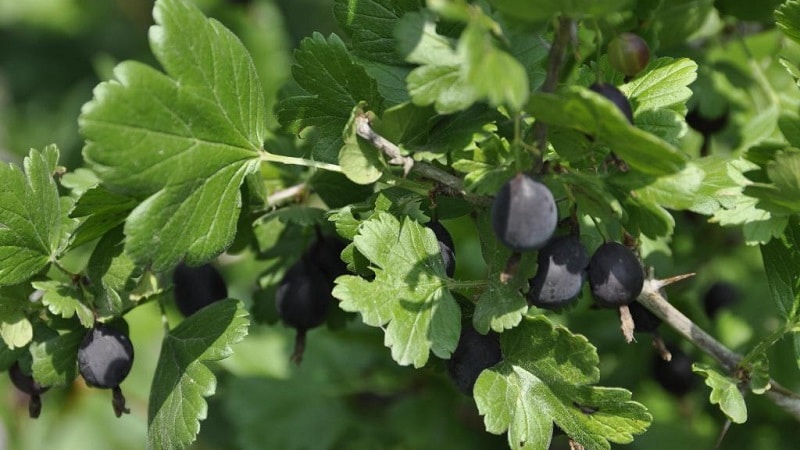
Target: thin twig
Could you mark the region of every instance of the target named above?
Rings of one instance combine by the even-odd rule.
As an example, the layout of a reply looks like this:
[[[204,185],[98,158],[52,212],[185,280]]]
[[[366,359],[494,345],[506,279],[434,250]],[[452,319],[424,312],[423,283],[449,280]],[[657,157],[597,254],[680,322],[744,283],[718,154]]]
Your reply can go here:
[[[572,19],[561,17],[556,32],[552,46],[550,48],[547,71],[545,80],[541,86],[540,91],[546,93],[551,93],[555,91],[560,78],[560,73],[565,60],[568,46],[576,23]],[[537,118],[534,127],[533,134],[539,149],[539,153],[535,167],[540,167],[542,163],[542,157],[546,148],[547,138],[547,126]]]
[[[374,147],[382,151],[387,157],[390,164],[402,166],[405,175],[412,171],[420,176],[434,181],[442,185],[449,193],[461,196],[469,202],[479,206],[487,206],[491,204],[491,198],[472,193],[465,190],[461,179],[435,166],[425,162],[415,161],[410,156],[403,156],[397,145],[388,140],[374,131],[366,115],[360,115],[355,118],[356,134],[366,140]]]
[[[648,279],[644,284],[642,291],[637,300],[686,339],[691,342],[701,350],[712,357],[729,372],[733,373],[739,366],[743,357],[729,349],[695,324],[681,312],[671,305],[662,295],[660,291],[665,285],[664,280]],[[770,380],[770,389],[766,393],[767,398],[793,416],[796,420],[800,421],[800,395],[782,386],[773,380]]]

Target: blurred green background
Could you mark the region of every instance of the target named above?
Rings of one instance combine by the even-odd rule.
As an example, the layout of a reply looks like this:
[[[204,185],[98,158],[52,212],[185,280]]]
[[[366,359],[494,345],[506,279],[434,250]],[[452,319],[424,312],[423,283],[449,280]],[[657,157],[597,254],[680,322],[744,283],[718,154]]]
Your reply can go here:
[[[237,347],[235,356],[215,366],[219,382],[194,449],[506,449],[505,437],[486,434],[472,400],[456,392],[439,361],[421,370],[399,367],[391,360],[380,330],[361,326],[356,319],[340,330],[312,330],[302,367],[288,364],[294,334],[281,325],[253,325],[249,337]],[[152,1],[137,0],[0,0],[0,160],[19,162],[29,149],[56,142],[62,153],[62,162],[70,171],[81,166],[77,116],[97,83],[110,78],[115,63],[129,58],[156,64],[146,44]],[[669,249],[654,243],[646,244],[647,260],[663,276],[695,271],[699,275],[668,290],[671,302],[734,350],[743,351],[781,325],[766,286],[758,248],[743,245],[740,230],[721,228],[696,215],[676,213],[676,233]],[[139,449],[145,448],[147,398],[163,331],[158,307],[151,303],[127,315],[137,356],[131,374],[122,385],[132,413],[117,420],[112,413],[109,392],[87,388],[80,379],[69,389],[45,393],[42,414],[38,421],[27,418],[27,399],[15,390],[5,376],[0,377],[0,450]],[[603,385],[627,387],[655,416],[650,431],[622,449],[712,448],[725,422],[722,414],[707,402],[708,390],[699,380],[690,394],[678,399],[665,392],[651,376],[654,353],[649,336],[639,336],[636,344],[624,345],[614,312],[593,310],[585,298],[577,308],[553,319],[587,336],[599,349]],[[289,74],[292,48],[312,31],[337,32],[329,0],[250,1],[197,0],[206,13],[232,28],[253,54],[269,102],[273,104]],[[662,48],[661,54],[693,57],[702,65],[692,104],[711,116],[728,107],[732,113],[728,125],[711,139],[710,152],[736,152],[746,143],[745,125],[759,105],[752,86],[734,75],[747,66],[716,30],[701,46],[676,42]],[[764,398],[748,396],[749,422],[731,427],[720,449],[796,449],[796,422]],[[744,40],[751,57],[765,59],[769,80],[775,89],[792,86],[776,60],[777,32],[753,20],[769,21],[769,15],[754,15],[739,2],[719,2],[718,30],[745,17],[758,28]],[[467,279],[484,277],[474,224],[465,218],[444,223],[454,236],[458,255],[457,277]],[[250,304],[263,263],[246,254],[220,259],[232,296]],[[740,290],[742,300],[712,320],[704,315],[701,300],[706,290],[718,280],[728,280]],[[800,390],[800,379],[790,343],[780,341],[769,354],[773,377],[791,389]],[[676,342],[697,361],[710,362],[666,328],[661,332],[667,341]],[[688,149],[697,153],[702,137],[693,130],[684,141]],[[569,448],[565,438],[555,438],[553,449]],[[796,101],[796,88],[792,88],[787,101]]]

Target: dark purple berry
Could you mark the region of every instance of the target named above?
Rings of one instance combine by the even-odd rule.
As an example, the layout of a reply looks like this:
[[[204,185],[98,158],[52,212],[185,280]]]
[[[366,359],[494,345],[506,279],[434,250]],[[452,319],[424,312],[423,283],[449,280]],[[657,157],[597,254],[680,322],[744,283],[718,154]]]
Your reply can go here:
[[[630,313],[633,319],[635,327],[634,331],[640,333],[656,333],[658,328],[662,321],[649,310],[637,302],[633,302],[628,305]]]
[[[682,397],[689,393],[696,384],[698,377],[692,370],[693,360],[678,347],[670,342],[667,347],[672,356],[670,361],[666,361],[658,355],[654,355],[652,365],[653,375],[657,382],[668,392],[678,397]]]
[[[589,263],[589,255],[577,236],[568,235],[555,238],[539,251],[537,258],[538,262],[537,273],[530,281],[530,290],[528,294],[528,301],[537,307],[551,309],[559,309],[572,303],[579,295],[586,277],[586,269]]]
[[[636,255],[628,248],[618,243],[610,242],[602,245],[595,251],[589,263],[588,276],[592,293],[598,304],[604,307],[616,308],[631,304],[642,291],[644,279],[644,271]]]
[[[329,281],[332,289],[333,281],[339,276],[347,273],[347,265],[341,258],[341,254],[347,245],[346,242],[337,236],[326,236],[319,233],[317,239],[307,250],[304,258],[315,265]]]
[[[715,282],[709,289],[703,297],[704,308],[708,317],[712,319],[718,314],[720,310],[731,306],[739,301],[740,295],[739,289],[731,283],[725,282]]]
[[[493,202],[491,211],[493,230],[498,240],[515,252],[519,252],[539,249],[548,241],[555,231],[558,218],[558,212],[552,193],[545,185],[534,180],[529,175],[519,174],[502,186]]]
[[[36,382],[32,376],[23,372],[18,362],[15,362],[9,369],[9,375],[12,382],[18,390],[30,396],[29,403],[29,416],[32,418],[38,418],[41,412],[41,394],[47,391],[49,387],[43,386]]]
[[[471,396],[476,381],[482,371],[495,365],[502,360],[499,338],[497,334],[491,331],[485,335],[478,333],[470,324],[463,326],[457,347],[450,359],[446,361],[446,367],[451,378],[460,391]]]
[[[608,56],[610,65],[615,69],[627,76],[634,76],[641,72],[649,63],[650,55],[650,51],[648,46],[644,39],[633,33],[622,33],[611,40],[608,46]]]
[[[131,369],[134,357],[134,349],[128,336],[117,329],[103,324],[97,323],[95,327],[88,331],[78,350],[77,358],[79,372],[89,386],[113,390],[113,399],[112,403],[117,417],[129,412],[125,405],[125,401],[119,386],[129,373]]]
[[[439,222],[439,221],[431,220],[425,225],[434,232],[438,242],[441,255],[444,263],[445,271],[448,277],[452,277],[454,275],[456,262],[455,257],[454,245],[452,237],[445,227]]]
[[[629,123],[633,124],[633,113],[631,105],[627,98],[616,86],[605,83],[596,83],[591,85],[589,89],[603,96],[616,105],[626,118]]]
[[[217,301],[227,298],[228,294],[225,281],[217,269],[210,264],[195,267],[191,267],[181,263],[173,273],[174,296],[176,305],[182,314],[186,317]]]

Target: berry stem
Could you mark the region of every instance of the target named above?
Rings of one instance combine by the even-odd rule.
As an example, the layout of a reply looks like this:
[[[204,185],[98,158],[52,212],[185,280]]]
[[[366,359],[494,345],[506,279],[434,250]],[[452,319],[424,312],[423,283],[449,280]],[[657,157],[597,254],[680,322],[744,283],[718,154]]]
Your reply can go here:
[[[119,386],[117,386],[112,389],[112,404],[116,417],[121,417],[123,413],[126,414],[130,414],[130,409],[126,407],[126,400]]]
[[[306,337],[307,330],[303,329],[298,329],[296,334],[294,350],[290,358],[292,362],[299,366],[302,361],[305,349]]]

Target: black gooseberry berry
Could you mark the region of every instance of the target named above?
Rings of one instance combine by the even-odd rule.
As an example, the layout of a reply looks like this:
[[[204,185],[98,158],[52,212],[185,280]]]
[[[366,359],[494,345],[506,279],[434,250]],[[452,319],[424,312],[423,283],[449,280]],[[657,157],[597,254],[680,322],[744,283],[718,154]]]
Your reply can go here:
[[[605,83],[595,83],[590,86],[589,89],[601,95],[609,100],[617,106],[617,107],[623,114],[629,123],[633,124],[633,113],[631,105],[627,98],[616,86]]]
[[[278,314],[284,323],[297,331],[294,351],[291,358],[297,365],[301,362],[305,347],[305,340],[307,331],[320,325],[325,322],[333,299],[331,295],[331,283],[322,271],[302,256],[297,262],[290,267],[283,277],[276,291],[276,306]]]
[[[179,311],[186,317],[217,301],[227,298],[228,294],[226,284],[219,271],[211,263],[196,267],[191,267],[181,263],[176,268],[173,273],[174,298]]]
[[[491,331],[485,335],[480,334],[469,324],[465,324],[462,328],[459,340],[456,349],[450,359],[446,361],[446,365],[448,373],[458,389],[465,394],[471,396],[477,379],[482,371],[495,365],[503,359],[498,335]]]
[[[693,360],[676,345],[669,343],[666,346],[671,354],[671,360],[667,361],[654,354],[652,365],[653,378],[668,392],[677,397],[682,397],[689,393],[696,384],[698,377],[692,370]]]
[[[553,234],[557,225],[558,213],[554,198],[550,190],[545,185],[534,180],[530,176],[520,173],[503,185],[493,202],[491,211],[493,230],[497,238],[505,245],[514,251],[519,252],[539,249],[548,241]]]
[[[130,372],[134,357],[134,350],[128,335],[113,327],[98,323],[92,329],[88,331],[79,347],[77,357],[79,372],[89,386],[105,389],[113,389],[113,399],[112,403],[117,417],[129,412],[125,405],[125,400],[120,389],[120,385]]]
[[[589,255],[577,236],[567,235],[554,238],[543,248],[539,252],[537,256],[538,264],[536,276],[529,280],[530,288],[528,295],[529,302],[537,307],[551,309],[560,309],[572,303],[579,295],[586,277],[586,269],[589,263]]]
[[[628,248],[621,244],[614,242],[609,242],[601,245],[594,253],[589,263],[588,276],[592,293],[598,304],[604,307],[615,308],[630,305],[642,291],[644,280],[644,271],[636,255]]]
[[[341,254],[347,245],[345,241],[335,235],[327,236],[318,231],[317,238],[306,252],[304,257],[308,261],[313,261],[318,268],[329,282],[332,290],[334,280],[339,276],[347,273],[347,265],[341,258]]]
[[[704,295],[703,302],[705,311],[708,317],[712,319],[723,309],[731,306],[739,301],[740,293],[737,287],[728,282],[721,281],[713,284]]]
[[[633,302],[627,306],[629,306],[629,310],[633,320],[635,328],[634,331],[638,333],[656,333],[662,321],[649,310],[637,302]]]
[[[630,77],[634,76],[641,72],[648,64],[650,57],[650,51],[646,42],[638,35],[631,33],[622,33],[611,40],[608,46],[608,56],[610,65],[616,70]]]
[[[36,382],[32,376],[23,372],[18,362],[15,362],[9,369],[9,375],[12,382],[17,389],[30,396],[29,405],[29,416],[32,418],[38,418],[41,412],[41,394],[47,391],[49,387],[43,386]]]
[[[448,277],[452,277],[454,275],[456,262],[455,257],[454,245],[452,237],[446,228],[438,220],[431,220],[425,225],[433,231],[436,237],[444,264],[446,273]]]

